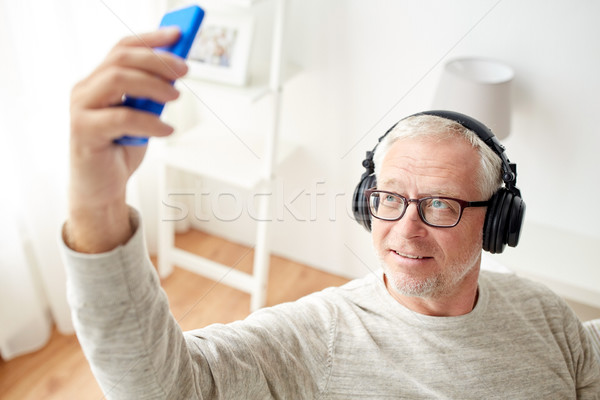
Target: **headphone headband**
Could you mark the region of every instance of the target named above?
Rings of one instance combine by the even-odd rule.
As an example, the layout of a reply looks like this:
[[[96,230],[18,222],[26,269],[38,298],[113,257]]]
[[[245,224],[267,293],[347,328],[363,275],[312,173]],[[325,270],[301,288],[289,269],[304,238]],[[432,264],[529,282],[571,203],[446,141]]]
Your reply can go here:
[[[416,113],[406,117],[397,122],[381,136],[373,150],[366,153],[366,157],[363,161],[363,165],[370,174],[374,173],[374,165],[373,158],[376,150],[381,142],[399,123],[408,118],[425,115],[435,116],[453,121],[475,133],[492,151],[499,156],[502,162],[502,179],[509,189],[513,190],[520,194],[519,189],[515,187],[516,183],[516,164],[511,163],[507,157],[505,151],[505,147],[498,140],[490,129],[486,125],[475,119],[459,112],[443,110],[433,110]]]

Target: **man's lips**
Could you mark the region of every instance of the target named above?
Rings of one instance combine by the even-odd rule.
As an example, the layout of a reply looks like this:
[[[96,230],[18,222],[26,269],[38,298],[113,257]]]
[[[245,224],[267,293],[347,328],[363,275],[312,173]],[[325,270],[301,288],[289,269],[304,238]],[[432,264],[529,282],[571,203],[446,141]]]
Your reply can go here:
[[[409,259],[419,260],[428,259],[432,258],[432,257],[415,254],[414,253],[404,252],[396,250],[390,249],[390,251],[401,257]]]

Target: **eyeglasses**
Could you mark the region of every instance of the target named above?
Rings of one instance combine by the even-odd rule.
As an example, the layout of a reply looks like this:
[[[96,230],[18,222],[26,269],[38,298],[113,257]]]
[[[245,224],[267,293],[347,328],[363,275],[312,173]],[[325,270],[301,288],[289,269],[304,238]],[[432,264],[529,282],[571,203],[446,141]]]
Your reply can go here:
[[[434,196],[417,199],[408,199],[398,194],[391,192],[379,190],[373,188],[365,191],[369,210],[372,216],[381,220],[392,221],[400,220],[404,215],[410,203],[416,203],[417,208],[421,219],[426,225],[433,227],[448,228],[456,226],[460,220],[464,209],[468,207],[483,207],[488,205],[490,201],[483,201],[469,202],[454,198]]]

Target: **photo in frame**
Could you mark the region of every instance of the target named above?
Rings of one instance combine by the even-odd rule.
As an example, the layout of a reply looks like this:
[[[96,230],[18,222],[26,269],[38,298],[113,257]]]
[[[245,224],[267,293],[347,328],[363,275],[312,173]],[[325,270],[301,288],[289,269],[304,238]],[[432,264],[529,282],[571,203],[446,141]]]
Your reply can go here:
[[[253,26],[253,20],[251,16],[231,15],[217,15],[207,13],[193,44],[188,57],[190,70],[189,77],[204,80],[241,86],[246,85],[248,80],[248,65],[252,42]]]

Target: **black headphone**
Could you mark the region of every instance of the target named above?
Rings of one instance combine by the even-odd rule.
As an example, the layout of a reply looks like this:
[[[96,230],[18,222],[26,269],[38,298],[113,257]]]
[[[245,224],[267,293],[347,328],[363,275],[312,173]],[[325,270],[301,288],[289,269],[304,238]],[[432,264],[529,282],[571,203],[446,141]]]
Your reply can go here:
[[[521,197],[520,190],[515,186],[517,175],[516,164],[510,162],[505,153],[505,148],[497,139],[489,128],[475,119],[461,113],[450,111],[435,110],[418,113],[405,118],[422,115],[431,115],[451,120],[472,131],[502,159],[502,178],[505,184],[490,198],[483,229],[483,249],[491,253],[501,253],[507,244],[512,247],[517,246],[519,239],[525,211],[525,204]],[[366,157],[362,164],[366,171],[362,174],[361,179],[354,192],[353,199],[353,211],[356,221],[364,227],[367,231],[371,231],[371,217],[366,197],[365,191],[376,186],[373,157],[376,149],[386,135],[396,127],[397,122],[381,137],[373,150],[366,152]]]

